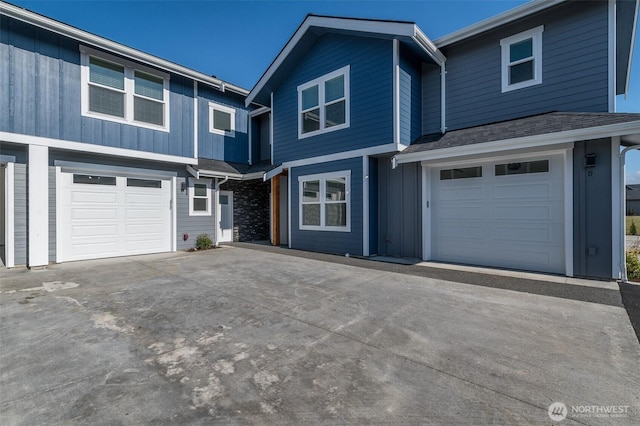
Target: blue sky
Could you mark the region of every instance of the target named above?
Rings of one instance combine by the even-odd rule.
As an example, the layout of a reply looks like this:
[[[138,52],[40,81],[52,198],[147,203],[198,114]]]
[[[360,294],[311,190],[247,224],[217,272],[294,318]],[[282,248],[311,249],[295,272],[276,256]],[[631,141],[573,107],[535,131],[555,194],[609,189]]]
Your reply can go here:
[[[414,21],[432,40],[522,4],[527,1],[499,0],[465,0],[363,1],[355,0],[333,1],[305,1],[301,0],[271,1],[219,1],[213,0],[191,1],[166,0],[124,1],[69,1],[47,0],[33,1],[9,0],[14,4],[112,40],[217,77],[250,90],[308,13],[352,17]],[[640,112],[640,41],[636,41],[628,99],[619,96],[616,109],[621,112]],[[627,174],[629,183],[640,183],[640,153],[632,152],[627,159]]]

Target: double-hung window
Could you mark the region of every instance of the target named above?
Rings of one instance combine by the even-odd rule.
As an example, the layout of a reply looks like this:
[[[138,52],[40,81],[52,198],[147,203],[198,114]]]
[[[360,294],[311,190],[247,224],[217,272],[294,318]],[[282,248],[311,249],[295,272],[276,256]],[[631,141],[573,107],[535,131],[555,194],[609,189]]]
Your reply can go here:
[[[82,114],[86,116],[159,130],[169,131],[169,103],[168,74],[104,53],[83,46],[81,47],[82,63],[81,81],[82,87]]]
[[[350,231],[350,171],[304,176],[299,177],[299,195],[300,199],[299,228],[303,230],[338,231],[346,232]]]
[[[211,183],[209,180],[195,179],[190,179],[189,192],[189,216],[211,216]]]
[[[342,129],[349,127],[350,117],[349,76],[350,67],[346,66],[314,80],[298,86],[298,131],[299,139],[331,131]]]
[[[506,92],[531,86],[542,83],[542,34],[545,26],[540,26],[535,28],[501,40],[502,74],[502,92]]]

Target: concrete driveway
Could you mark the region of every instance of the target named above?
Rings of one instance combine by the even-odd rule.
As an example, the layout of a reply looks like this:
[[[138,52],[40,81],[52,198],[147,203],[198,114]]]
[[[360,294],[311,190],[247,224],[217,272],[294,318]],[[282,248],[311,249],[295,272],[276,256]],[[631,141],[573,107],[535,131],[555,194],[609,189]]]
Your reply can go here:
[[[106,424],[550,424],[549,405],[564,402],[568,416],[562,424],[638,424],[640,420],[640,346],[621,304],[600,304],[408,275],[236,247],[227,247],[202,253],[177,253],[55,265],[45,270],[1,270],[0,417],[3,425]]]

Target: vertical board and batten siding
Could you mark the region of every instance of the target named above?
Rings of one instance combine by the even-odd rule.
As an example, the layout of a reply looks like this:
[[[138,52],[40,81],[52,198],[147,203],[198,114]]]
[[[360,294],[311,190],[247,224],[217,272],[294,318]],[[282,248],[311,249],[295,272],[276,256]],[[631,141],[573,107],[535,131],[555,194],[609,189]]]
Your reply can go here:
[[[448,130],[452,130],[553,111],[608,112],[608,21],[607,2],[571,2],[566,4],[518,21],[482,35],[441,49],[447,58],[447,81],[446,116]],[[501,51],[500,40],[544,24],[542,55],[542,84],[501,94]],[[429,122],[429,117],[423,117],[423,121]],[[430,99],[424,99],[425,106]]]
[[[424,63],[422,67],[422,134],[431,134],[441,132],[441,124],[442,92],[441,87],[442,83],[441,78],[441,68],[433,64]]]
[[[421,121],[422,111],[422,94],[421,65],[420,61],[411,56],[410,52],[404,50],[401,45],[399,62],[400,76],[400,143],[406,145],[410,144],[422,135],[422,125]]]
[[[421,258],[422,225],[421,202],[421,167],[419,163],[400,164],[396,169],[392,169],[389,157],[378,158],[378,186],[377,191],[378,207],[378,254],[382,255],[412,258]]]
[[[193,158],[193,83],[188,79],[175,75],[170,75],[170,132],[160,131],[81,116],[81,73],[79,43],[74,40],[0,15],[0,86],[6,90],[0,98],[0,109],[6,113],[0,114],[0,131],[99,145]]]
[[[290,169],[291,189],[291,205],[290,209],[291,219],[291,240],[292,248],[320,252],[343,254],[362,255],[362,241],[363,212],[362,208],[363,198],[362,157],[355,158],[326,163],[297,167]],[[299,183],[298,178],[302,176],[340,171],[351,170],[350,185],[350,218],[351,232],[316,231],[304,230],[299,230]]]
[[[248,145],[248,131],[249,119],[248,112],[244,107],[244,98],[227,92],[223,93],[219,90],[202,85],[198,85],[198,157],[241,163],[247,163],[249,158]],[[234,137],[215,134],[210,132],[209,102],[235,109],[235,133]]]
[[[611,226],[612,216],[611,153],[611,139],[600,139],[574,143],[573,153],[575,166],[573,171],[574,187],[574,251],[573,255],[574,263],[574,275],[593,278],[610,279],[612,274],[611,268],[612,250],[612,230]],[[584,167],[585,154],[596,154],[596,163],[594,167]]]
[[[393,116],[391,107],[393,96],[393,52],[392,41],[365,37],[330,34],[320,37],[311,47],[302,59],[291,68],[287,78],[274,92],[273,108],[274,112],[274,164],[305,158],[393,143]],[[350,128],[309,137],[298,140],[298,86],[346,66],[350,66]]]
[[[28,204],[27,197],[27,168],[26,164],[16,163],[14,167],[14,262],[16,266],[27,264],[28,242],[27,208]]]

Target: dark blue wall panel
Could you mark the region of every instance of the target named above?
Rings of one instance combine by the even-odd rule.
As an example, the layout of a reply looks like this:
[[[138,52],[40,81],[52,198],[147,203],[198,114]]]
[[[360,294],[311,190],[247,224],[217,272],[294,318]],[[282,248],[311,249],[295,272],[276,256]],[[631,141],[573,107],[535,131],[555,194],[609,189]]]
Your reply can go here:
[[[362,255],[362,231],[363,227],[362,216],[363,189],[362,166],[362,157],[294,168],[290,169],[291,189],[291,204],[290,208],[291,220],[291,243],[293,248],[312,251],[343,254]],[[350,206],[351,232],[312,231],[299,229],[299,190],[298,177],[308,175],[340,171],[351,170]]]
[[[286,81],[282,83],[274,93],[274,163],[278,164],[287,161],[386,144],[393,142],[393,116],[391,107],[393,94],[393,80],[392,41],[370,38],[331,34],[320,37],[302,60],[293,67]],[[298,140],[298,123],[297,86],[341,68],[350,64],[350,100],[351,104],[349,128],[335,131]]]
[[[564,5],[513,23],[479,37],[474,38],[441,49],[447,58],[447,97],[446,101],[447,129],[451,130],[558,110],[558,111],[608,112],[608,36],[608,23],[607,2],[589,2],[569,2]],[[501,51],[500,40],[544,24],[542,64],[542,84],[501,94]],[[423,121],[430,122],[431,117],[423,117]],[[430,110],[425,109],[425,114],[433,114]]]
[[[409,145],[421,135],[422,127],[421,119],[422,113],[422,92],[421,63],[407,51],[401,47],[399,60],[400,70],[400,141],[402,144]]]
[[[248,127],[249,123],[248,112],[244,107],[244,98],[228,92],[222,92],[214,88],[199,85],[198,92],[198,156],[203,158],[223,160],[232,162],[247,163],[249,155],[248,150]],[[234,137],[216,134],[209,132],[209,101],[236,109],[235,124],[236,128]]]
[[[0,116],[0,130],[42,137],[187,157],[192,157],[194,153],[193,116],[193,81],[177,75],[170,75],[170,133],[81,116],[81,80],[79,43],[69,38],[2,16],[0,20],[0,107],[3,112]]]

